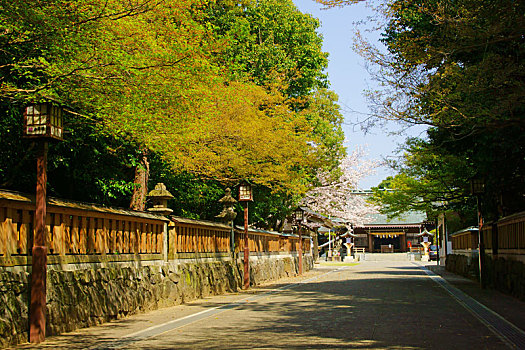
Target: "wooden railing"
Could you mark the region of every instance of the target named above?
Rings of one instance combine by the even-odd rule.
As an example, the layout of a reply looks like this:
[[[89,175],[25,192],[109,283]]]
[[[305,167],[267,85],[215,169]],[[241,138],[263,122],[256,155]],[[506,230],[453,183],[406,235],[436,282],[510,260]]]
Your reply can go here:
[[[51,198],[48,201],[45,231],[48,254],[61,256],[72,255],[140,254],[159,254],[163,252],[164,223],[168,220],[156,215],[113,208],[100,207],[89,204],[69,202]],[[25,256],[30,255],[35,226],[34,221],[35,204],[31,197],[21,194],[4,191],[0,191],[0,257]]]
[[[415,246],[411,246],[409,249],[409,252],[412,253],[420,253],[424,252],[424,248],[422,247]]]
[[[248,238],[249,239],[248,244],[250,252],[262,253],[263,252],[275,253],[280,252],[297,252],[299,249],[299,240],[298,236],[294,235],[280,234],[271,232],[259,231],[249,231]],[[239,231],[236,237],[236,247],[240,247],[241,252],[244,245],[244,233]],[[302,249],[303,253],[310,251],[310,241],[308,237],[303,237],[303,244]]]

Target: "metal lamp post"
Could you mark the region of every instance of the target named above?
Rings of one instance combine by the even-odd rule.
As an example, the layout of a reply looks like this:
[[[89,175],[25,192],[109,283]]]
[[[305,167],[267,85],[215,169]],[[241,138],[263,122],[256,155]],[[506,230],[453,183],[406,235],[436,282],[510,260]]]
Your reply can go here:
[[[485,191],[485,184],[482,178],[475,177],[470,180],[470,189],[471,195],[476,196],[477,204],[478,231],[478,233],[479,269],[480,287],[484,289],[485,285],[483,278],[484,258],[484,244],[482,231],[483,223],[483,219],[481,209],[481,201],[480,197]]]
[[[247,181],[243,181],[239,186],[239,202],[244,202],[244,271],[243,288],[248,290],[250,283],[249,258],[248,218],[248,202],[253,201],[253,193],[251,184]]]
[[[299,275],[302,275],[303,271],[303,266],[302,245],[302,225],[305,219],[304,210],[302,210],[299,206],[299,208],[295,210],[294,214],[295,218],[295,224],[297,225],[298,229],[299,240],[298,255],[298,261],[299,267],[298,271]]]
[[[24,124],[23,137],[37,140],[39,144],[37,159],[37,175],[35,221],[35,230],[32,251],[31,293],[30,304],[30,342],[39,343],[45,340],[46,316],[46,286],[47,264],[47,250],[45,232],[46,210],[47,159],[48,141],[53,139],[62,140],[63,130],[62,109],[49,103],[40,103],[27,106],[24,111]]]

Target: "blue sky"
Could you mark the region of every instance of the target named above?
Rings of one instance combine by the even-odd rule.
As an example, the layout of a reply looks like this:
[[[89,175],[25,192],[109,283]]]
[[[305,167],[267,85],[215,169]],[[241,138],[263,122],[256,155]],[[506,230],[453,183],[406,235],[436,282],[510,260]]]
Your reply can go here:
[[[363,119],[364,114],[368,113],[367,103],[362,91],[374,85],[364,66],[364,60],[352,50],[354,23],[365,19],[372,14],[372,10],[365,6],[364,2],[354,5],[341,8],[325,9],[313,0],[293,0],[301,12],[310,14],[320,20],[322,26],[317,30],[324,36],[323,51],[329,52],[329,65],[327,71],[331,85],[331,89],[339,95],[339,100],[345,120],[344,131],[349,142],[348,147],[350,151],[358,145],[366,146],[370,158],[380,160],[385,157],[393,156],[399,143],[403,143],[404,137],[388,135],[388,131],[400,128],[396,125],[391,123],[385,128],[375,128],[364,133],[356,122]],[[361,189],[366,189],[376,185],[383,179],[389,175],[393,175],[392,171],[385,167],[380,167],[376,174],[365,178],[360,184]],[[379,33],[367,33],[370,41],[377,42]],[[423,128],[409,130],[409,134],[418,136]]]

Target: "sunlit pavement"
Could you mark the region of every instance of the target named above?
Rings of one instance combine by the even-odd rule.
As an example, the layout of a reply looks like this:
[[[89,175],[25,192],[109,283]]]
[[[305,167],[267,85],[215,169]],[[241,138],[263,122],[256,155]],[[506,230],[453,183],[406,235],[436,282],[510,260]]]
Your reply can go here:
[[[373,349],[509,349],[508,345],[459,303],[438,284],[434,282],[420,266],[409,262],[380,262],[366,261],[356,265],[322,265],[299,279],[287,279],[273,285],[246,292],[208,298],[190,304],[164,309],[49,339],[38,348],[103,349],[197,349],[202,348],[225,349],[283,349],[296,348],[317,349],[340,348]],[[27,344],[21,348],[32,348]]]

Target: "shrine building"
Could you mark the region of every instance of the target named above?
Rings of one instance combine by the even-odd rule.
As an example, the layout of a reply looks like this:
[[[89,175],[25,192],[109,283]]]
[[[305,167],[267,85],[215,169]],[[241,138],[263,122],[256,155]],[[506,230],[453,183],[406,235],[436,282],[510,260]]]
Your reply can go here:
[[[423,239],[422,233],[426,230],[430,231],[435,227],[434,223],[426,220],[426,214],[421,212],[410,212],[398,218],[390,220],[384,214],[373,214],[367,222],[361,225],[357,225],[353,227],[354,239],[354,248],[364,248],[366,252],[409,252],[411,247],[422,247],[420,243]]]

